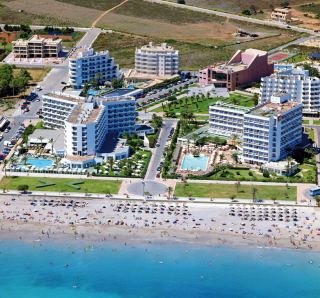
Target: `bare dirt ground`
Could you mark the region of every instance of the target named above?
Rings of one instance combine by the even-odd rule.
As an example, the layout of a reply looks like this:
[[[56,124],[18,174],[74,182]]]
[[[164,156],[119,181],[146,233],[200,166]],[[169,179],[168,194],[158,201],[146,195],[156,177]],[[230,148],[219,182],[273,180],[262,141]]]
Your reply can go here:
[[[201,42],[206,43],[210,40],[220,41],[231,40],[235,37],[233,35],[237,28],[237,27],[229,23],[222,24],[209,22],[180,25],[152,20],[133,17],[110,13],[100,21],[99,25],[106,28],[112,28],[119,31],[130,32],[138,35],[153,36],[157,36],[157,38],[181,40],[191,42]]]
[[[52,17],[56,19],[62,19],[67,20],[71,23],[75,23],[84,26],[90,26],[93,21],[102,13],[102,11],[83,7],[51,0],[37,0],[35,5],[35,0],[16,0],[2,3],[11,9],[16,11],[20,10],[37,15],[44,15]]]
[[[293,17],[298,18],[304,23],[299,26],[302,26],[309,29],[315,30],[319,30],[320,28],[320,20],[315,18],[309,17],[304,16],[305,12],[300,11],[294,8],[293,7],[292,12]],[[309,16],[314,16],[314,14],[312,13],[308,13]]]

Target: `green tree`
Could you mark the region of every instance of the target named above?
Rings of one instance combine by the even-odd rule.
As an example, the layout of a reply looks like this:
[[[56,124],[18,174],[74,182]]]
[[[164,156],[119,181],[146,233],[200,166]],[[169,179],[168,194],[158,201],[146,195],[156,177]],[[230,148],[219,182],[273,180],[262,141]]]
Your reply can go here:
[[[24,193],[29,189],[29,185],[23,184],[21,184],[17,186],[17,190],[20,191]]]

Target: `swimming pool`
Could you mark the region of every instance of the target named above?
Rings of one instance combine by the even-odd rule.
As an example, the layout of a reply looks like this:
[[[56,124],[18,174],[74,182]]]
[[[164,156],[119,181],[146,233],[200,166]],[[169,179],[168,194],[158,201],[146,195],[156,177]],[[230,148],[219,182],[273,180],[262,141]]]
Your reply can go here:
[[[34,166],[37,168],[42,169],[49,167],[51,167],[53,164],[53,160],[49,159],[39,158],[28,158],[26,162],[26,164]]]
[[[181,170],[197,171],[199,170],[204,171],[206,170],[208,165],[209,157],[205,155],[201,155],[197,157],[196,157],[191,154],[187,154],[189,155],[185,155],[182,161],[181,166]]]

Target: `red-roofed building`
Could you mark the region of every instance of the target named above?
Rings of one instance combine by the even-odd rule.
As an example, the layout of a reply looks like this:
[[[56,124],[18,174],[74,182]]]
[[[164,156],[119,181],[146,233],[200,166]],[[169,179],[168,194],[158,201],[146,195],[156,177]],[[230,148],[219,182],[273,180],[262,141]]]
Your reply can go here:
[[[268,63],[268,53],[264,51],[253,49],[248,49],[244,51],[238,50],[228,62],[224,64],[218,64],[209,66],[206,68],[199,71],[199,84],[203,86],[213,84],[217,87],[228,88],[229,91],[234,91],[237,87],[246,85],[258,81],[263,77],[268,76],[273,73],[273,63]]]

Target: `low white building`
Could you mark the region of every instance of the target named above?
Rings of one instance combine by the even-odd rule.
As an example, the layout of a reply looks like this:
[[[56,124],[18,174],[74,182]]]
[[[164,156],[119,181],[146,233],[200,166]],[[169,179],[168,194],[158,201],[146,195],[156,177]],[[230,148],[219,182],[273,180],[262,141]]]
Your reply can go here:
[[[108,51],[95,52],[92,48],[78,48],[69,58],[69,81],[70,85],[74,88],[81,88],[85,83],[89,83],[93,80],[98,80],[100,84],[104,84],[107,81],[111,81],[120,77],[121,73],[119,70],[119,66],[115,64],[114,58],[111,57]]]
[[[290,176],[294,174],[298,171],[298,165],[299,165],[295,160],[291,161],[281,160],[283,161],[275,162],[270,162],[266,163],[261,166],[261,170],[265,170],[269,172],[270,173],[275,174],[281,176]]]
[[[306,114],[318,114],[320,111],[320,79],[317,77],[310,77],[308,71],[301,68],[293,68],[292,65],[275,65],[276,73],[261,79],[260,94],[260,102],[265,102],[271,99],[272,95],[280,93],[288,93],[290,96],[292,101],[303,104],[303,112]]]
[[[149,76],[164,77],[169,77],[178,74],[179,66],[179,51],[165,43],[163,43],[160,45],[154,45],[151,41],[149,44],[144,46],[139,49],[136,49],[135,54],[135,70],[137,74]]]

